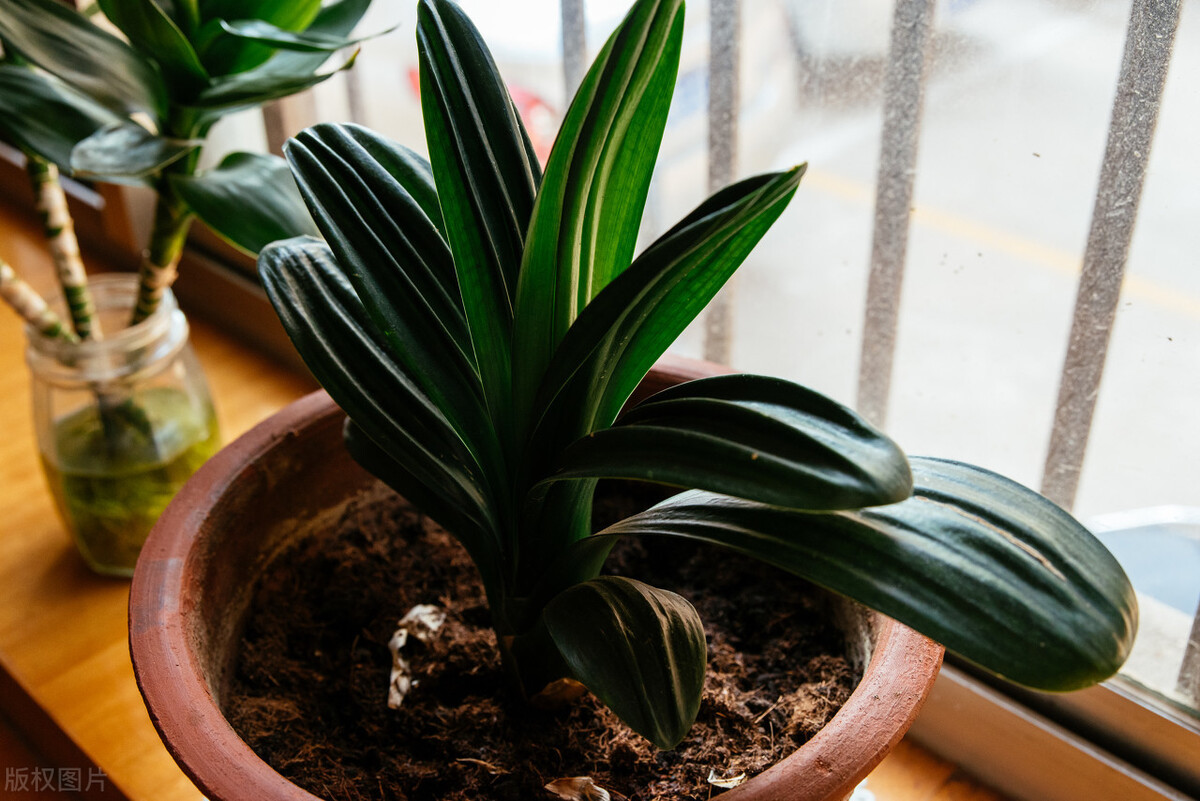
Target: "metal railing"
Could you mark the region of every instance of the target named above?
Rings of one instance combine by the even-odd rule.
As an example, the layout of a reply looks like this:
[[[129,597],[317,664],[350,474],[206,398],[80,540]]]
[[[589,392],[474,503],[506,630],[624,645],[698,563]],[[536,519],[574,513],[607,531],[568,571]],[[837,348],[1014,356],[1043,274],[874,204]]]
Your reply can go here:
[[[1134,0],[1088,237],[1042,483],[1042,493],[1070,510],[1074,503],[1114,323],[1160,105],[1181,10],[1181,0]],[[859,411],[881,426],[886,422],[913,199],[926,72],[937,0],[896,0],[884,84],[882,135],[875,196],[874,222],[858,381]],[[709,124],[708,153],[710,191],[720,188],[735,179],[739,112],[739,0],[710,0]],[[730,362],[734,332],[734,286],[727,286],[705,314],[704,358],[723,363]],[[564,68],[568,89],[577,84],[583,62],[576,49],[585,43],[583,0],[562,0]],[[1179,694],[1200,704],[1200,612],[1198,608],[1179,678]]]

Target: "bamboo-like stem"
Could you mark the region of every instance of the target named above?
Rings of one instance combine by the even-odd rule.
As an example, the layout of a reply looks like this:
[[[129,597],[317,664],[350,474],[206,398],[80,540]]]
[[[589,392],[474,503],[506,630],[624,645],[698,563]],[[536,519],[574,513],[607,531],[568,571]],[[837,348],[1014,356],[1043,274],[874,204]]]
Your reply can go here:
[[[177,275],[177,268],[186,238],[193,216],[183,201],[177,196],[165,174],[157,182],[158,196],[149,247],[143,256],[139,273],[139,283],[138,296],[131,324],[135,324],[147,318],[158,308],[164,293],[173,283]]]
[[[66,197],[59,179],[59,171],[55,165],[31,153],[26,153],[28,171],[34,190],[36,208],[42,220],[44,233],[56,270],[75,332],[81,340],[103,338],[92,297],[87,284],[87,278]]]
[[[0,297],[6,302],[28,323],[44,336],[52,338],[59,338],[71,342],[79,341],[77,337],[58,315],[51,310],[45,300],[27,283],[18,276],[10,265],[0,259]]]

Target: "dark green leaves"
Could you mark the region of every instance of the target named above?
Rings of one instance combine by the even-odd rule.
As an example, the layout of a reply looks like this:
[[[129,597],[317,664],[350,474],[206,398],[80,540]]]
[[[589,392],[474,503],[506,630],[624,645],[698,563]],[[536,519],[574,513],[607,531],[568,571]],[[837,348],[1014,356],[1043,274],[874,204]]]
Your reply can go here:
[[[408,150],[362,129],[349,126],[321,125],[307,130],[289,144],[286,152],[300,190],[316,222],[349,275],[396,360],[473,446],[490,452],[493,435],[487,427],[482,395],[457,290],[450,252],[432,220],[405,185],[412,185],[428,201],[429,187],[424,184],[425,171],[419,159]]]
[[[1117,670],[1131,648],[1136,619],[1136,603],[1128,580],[1109,552],[1071,516],[1041,496],[1009,480],[976,467],[948,461],[913,458],[914,497],[896,505],[827,514],[806,513],[702,492],[687,492],[606,529],[606,534],[649,534],[681,536],[724,545],[790,571],[860,601],[915,628],[990,671],[1033,688],[1058,691],[1076,689],[1107,678]]]
[[[339,66],[327,72],[318,73],[305,69],[290,71],[271,69],[269,63],[258,69],[213,79],[208,86],[185,105],[208,111],[211,117],[215,111],[222,114],[243,108],[260,105],[268,101],[294,94],[322,82],[338,72],[353,67],[355,56],[352,56]]]
[[[672,748],[683,739],[698,713],[706,663],[706,643],[702,625],[694,608],[679,595],[632,580],[616,577],[601,577],[575,586],[559,594],[545,609],[544,619],[555,642],[574,675],[633,729],[664,749]]]
[[[716,193],[644,251],[628,269],[609,284],[583,311],[555,352],[532,407],[535,436],[539,447],[555,451],[581,435],[609,425],[645,373],[731,276],[790,201],[805,169],[800,166],[787,172],[755,176]],[[518,367],[524,364],[524,352],[518,352]]]
[[[71,151],[77,143],[103,128],[124,123],[122,116],[101,105],[54,77],[27,67],[0,63],[0,134],[19,147],[35,153],[54,163],[65,172],[69,172]]]
[[[355,126],[316,126],[286,149],[299,189],[328,245],[299,239],[274,244],[259,258],[264,282],[290,335],[313,371],[350,416],[346,444],[365,467],[427,508],[466,543],[484,575],[500,640],[521,686],[535,688],[570,671],[636,729],[664,748],[679,742],[695,715],[704,668],[704,638],[693,609],[676,596],[621,578],[596,578],[617,535],[679,535],[731,547],[824,584],[910,623],[991,670],[1040,688],[1077,687],[1112,673],[1130,646],[1134,614],[1130,585],[1109,555],[1068,515],[1019,485],[966,465],[919,459],[913,472],[897,446],[850,411],[806,389],[775,379],[739,375],[699,381],[663,392],[613,422],[639,380],[752,251],[795,193],[804,167],[744,180],[710,197],[630,264],[678,63],[682,31],[682,0],[638,0],[590,70],[557,139],[543,178],[508,92],[476,30],[450,0],[420,0],[417,31],[429,164],[396,144]],[[257,0],[255,22],[235,20],[228,0],[210,0],[200,8],[200,26],[219,31],[203,59],[226,47],[290,48],[258,66],[218,80],[198,96],[212,112],[311,80],[325,49],[343,41],[364,0],[343,0],[324,6],[308,27],[270,17],[277,0]],[[591,494],[598,477],[623,477],[700,487],[590,537]],[[204,186],[182,180],[181,192]]]
[[[518,361],[516,380],[519,397],[529,402],[556,347],[585,305],[616,275],[627,267],[633,253],[653,167],[661,141],[678,66],[683,24],[683,0],[657,0],[637,3],[602,50],[584,80],[568,112],[551,153],[529,231],[516,298],[517,317],[514,348]]]
[[[617,425],[583,437],[567,449],[553,478],[631,478],[713,491],[770,504],[817,511],[848,509],[898,502],[909,496],[912,485],[908,463],[897,445],[850,410],[820,394],[780,379],[751,375],[727,375],[687,382],[655,395],[623,416]]]
[[[459,8],[444,0],[422,0],[419,7],[417,32],[425,129],[442,212],[447,229],[454,233],[449,239],[474,351],[491,417],[503,435],[510,424],[512,308],[528,223],[541,173],[512,101],[479,34]]]
[[[283,30],[294,31],[303,30],[313,22],[320,9],[320,0],[267,0],[263,2],[247,3],[240,0],[229,0],[225,2],[208,2],[201,5],[202,26],[197,38],[201,44],[203,61],[213,75],[232,75],[256,68],[272,57],[276,49],[265,44],[230,35],[225,31],[225,23],[242,20],[259,20]]]
[[[90,22],[87,18],[55,0],[5,0],[0,6],[0,38],[25,58],[80,90],[102,105],[120,114],[147,113],[156,121],[165,117],[167,108],[166,91],[161,75],[153,64],[128,45]]]
[[[264,20],[278,26],[293,30],[303,28],[313,20],[321,5],[321,0],[199,0],[199,11],[202,21],[206,22],[217,19],[231,20],[252,18]]]
[[[288,334],[313,373],[366,436],[394,460],[401,460],[412,477],[472,522],[474,529],[487,533],[495,548],[496,532],[492,501],[474,456],[442,412],[393,360],[350,284],[340,270],[327,245],[316,240],[301,238],[274,243],[260,254],[259,268],[266,290]]]
[[[232,153],[215,168],[196,176],[171,176],[172,185],[194,213],[219,235],[245,252],[255,255],[273,241],[304,235],[317,235],[318,231],[301,198],[286,162],[278,157],[251,153]]]
[[[348,38],[323,34],[319,32],[297,31],[290,31],[260,20],[240,20],[233,23],[222,21],[222,27],[225,33],[243,40],[268,45],[275,49],[314,53],[331,52],[357,43],[370,37]]]
[[[157,136],[134,122],[125,122],[102,129],[78,144],[71,153],[70,164],[73,173],[79,176],[97,178],[110,182],[139,181],[159,172],[165,167],[189,154],[201,144],[198,140],[180,140]]]
[[[472,507],[461,505],[453,496],[444,493],[407,459],[401,458],[373,441],[363,430],[351,420],[347,419],[344,429],[344,441],[349,453],[361,466],[400,494],[454,535],[464,546],[479,569],[485,587],[490,597],[502,586],[504,580],[500,572],[504,564],[500,557],[495,533],[491,526],[479,518]]]
[[[208,81],[208,74],[187,36],[155,0],[99,0],[99,5],[107,18],[125,34],[136,49],[154,59],[175,94],[197,91]]]
[[[393,360],[325,243],[300,237],[272,244],[259,255],[259,271],[269,296],[287,332],[311,371],[352,420],[345,439],[354,457],[381,479],[419,503],[463,543],[476,561],[490,593],[495,592],[501,580],[500,537],[494,511],[497,507],[473,455],[446,418]]]
[[[289,30],[303,30],[308,35],[317,35],[327,37],[348,37],[370,6],[371,0],[332,0],[321,5],[310,23],[306,25],[287,23],[264,17],[257,17]],[[305,71],[312,72],[322,65],[328,54],[323,52],[313,53],[278,50],[263,69],[283,74],[297,74]],[[294,3],[290,0],[284,0],[284,4],[290,8],[303,6],[308,3]]]

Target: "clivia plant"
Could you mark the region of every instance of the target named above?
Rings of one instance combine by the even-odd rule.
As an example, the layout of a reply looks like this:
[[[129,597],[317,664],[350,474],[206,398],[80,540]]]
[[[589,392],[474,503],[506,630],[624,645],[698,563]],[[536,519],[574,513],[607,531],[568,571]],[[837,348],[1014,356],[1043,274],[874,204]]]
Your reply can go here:
[[[638,228],[676,77],[683,23],[683,0],[638,0],[585,75],[543,171],[488,50],[464,13],[448,0],[420,0],[417,30],[423,110],[430,160],[356,125],[318,124],[288,143],[285,155],[323,237],[278,241],[260,254],[260,273],[285,327],[313,372],[348,416],[343,439],[355,459],[458,537],[479,567],[506,671],[528,698],[580,682],[637,731],[665,750],[680,743],[697,713],[705,667],[705,638],[696,611],[679,596],[628,577],[600,575],[606,557],[619,537],[650,535],[680,537],[725,546],[795,573],[909,624],[986,669],[1034,688],[1070,691],[1115,673],[1130,648],[1137,616],[1132,588],[1112,556],[1069,514],[1030,490],[982,468],[940,459],[912,458],[858,415],[809,389],[769,376],[727,375],[683,383],[622,412],[632,391],[656,360],[721,287],[789,203],[805,167],[750,178],[718,191],[634,258]],[[594,534],[589,527],[593,491],[600,478],[640,479],[689,490]]]

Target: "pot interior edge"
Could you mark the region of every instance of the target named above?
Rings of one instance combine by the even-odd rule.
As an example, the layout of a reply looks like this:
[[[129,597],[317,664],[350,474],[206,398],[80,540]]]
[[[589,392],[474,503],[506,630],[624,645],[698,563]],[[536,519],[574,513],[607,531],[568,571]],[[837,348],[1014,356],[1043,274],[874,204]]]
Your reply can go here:
[[[837,627],[843,634],[847,654],[857,673],[859,682],[864,675],[874,653],[878,632],[879,618],[872,610],[853,600],[827,590],[820,590],[828,599],[827,608]]]
[[[341,443],[342,415],[325,416],[289,437],[260,460],[247,466],[227,494],[215,505],[199,536],[187,568],[195,598],[189,633],[208,688],[218,706],[223,706],[250,604],[264,572],[281,552],[315,532],[334,525],[348,506],[378,483],[352,460]]]

